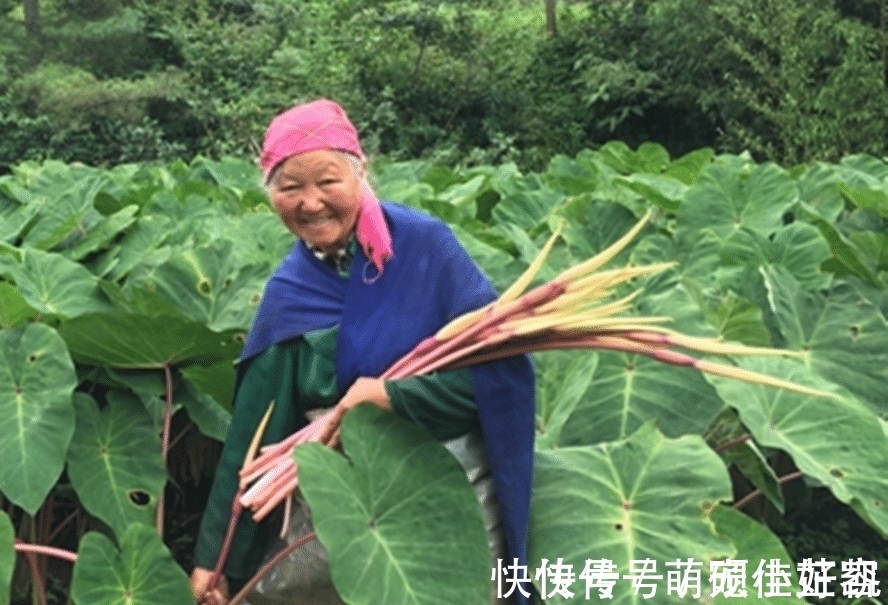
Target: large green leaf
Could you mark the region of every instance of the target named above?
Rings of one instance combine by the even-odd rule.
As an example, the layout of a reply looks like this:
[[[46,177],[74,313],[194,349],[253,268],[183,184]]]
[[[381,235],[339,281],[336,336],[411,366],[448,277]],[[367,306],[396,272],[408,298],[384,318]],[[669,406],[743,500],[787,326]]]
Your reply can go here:
[[[30,307],[14,285],[7,282],[0,282],[0,328],[8,328],[21,326],[28,320],[32,319],[37,313]]]
[[[102,411],[90,396],[80,393],[74,395],[77,423],[68,458],[68,473],[78,497],[88,511],[109,525],[119,538],[130,523],[152,523],[158,497],[165,484],[167,473],[162,461],[160,439],[155,425],[141,403],[134,397],[118,391],[109,392],[107,406]]]
[[[645,198],[653,205],[667,212],[676,212],[688,190],[687,186],[676,178],[656,174],[638,173],[615,179],[619,182],[623,183],[628,187]]]
[[[779,561],[788,573],[792,588],[798,586],[796,566],[780,541],[767,527],[730,507],[718,505],[710,516],[714,522],[718,534],[730,539],[737,551],[732,559],[749,562],[746,571],[746,597],[733,596],[727,599],[722,595],[716,598],[723,603],[743,603],[751,605],[761,605],[768,588],[766,578],[756,586],[754,575],[761,562]],[[795,589],[785,588],[786,592],[791,592],[793,596],[770,596],[766,598],[768,604],[788,605],[799,604],[799,599],[794,596]]]
[[[818,229],[827,243],[834,257],[827,262],[837,266],[829,269],[839,275],[851,274],[879,287],[885,287],[882,282],[869,266],[862,251],[850,240],[832,223],[814,214],[809,214],[807,217]]]
[[[786,451],[800,470],[828,487],[839,500],[848,504],[871,525],[888,536],[888,477],[883,470],[888,467],[888,443],[877,417],[863,405],[848,397],[832,398],[810,396],[765,386],[753,385],[715,376],[708,376],[727,404],[736,408],[742,421],[760,444]],[[797,383],[829,388],[829,383],[817,380],[800,364],[777,358],[743,360],[742,367]]]
[[[10,519],[5,511],[0,511],[0,605],[9,605],[10,590],[12,577],[15,566],[15,557],[14,544],[15,532]]]
[[[599,358],[595,353],[578,354],[574,351],[554,351],[536,355],[534,360],[537,377],[537,433],[535,447],[539,449],[556,448],[561,436],[561,432],[571,415],[590,386]]]
[[[348,459],[320,445],[309,444],[295,449],[302,490],[309,504],[319,538],[330,553],[331,575],[338,592],[349,605],[367,604],[406,605],[490,602],[490,559],[480,507],[460,465],[436,440],[410,422],[370,405],[363,405],[346,414],[342,427],[342,443]]]
[[[71,596],[77,605],[195,605],[187,576],[166,548],[153,528],[139,524],[133,524],[121,535],[119,551],[105,535],[90,531],[81,541],[72,581]]]
[[[0,489],[7,498],[31,514],[35,513],[62,472],[66,454],[74,429],[74,415],[71,402],[72,393],[77,383],[74,366],[62,340],[53,329],[41,324],[31,324],[22,329],[0,330]]]
[[[675,440],[666,439],[649,423],[624,441],[591,447],[575,447],[537,453],[530,531],[530,563],[537,570],[543,558],[552,563],[561,558],[572,567],[578,579],[569,587],[575,596],[571,600],[557,595],[547,599],[546,603],[565,603],[585,598],[585,582],[579,577],[587,559],[613,561],[620,575],[629,573],[629,561],[650,558],[657,564],[657,573],[666,576],[665,562],[692,557],[707,569],[711,559],[732,556],[733,549],[728,541],[716,535],[709,515],[717,503],[731,498],[730,480],[722,462],[699,437],[686,436]],[[645,589],[634,595],[629,580],[619,579],[613,589],[613,603],[676,603],[681,601],[676,595],[667,595],[665,578],[655,582],[659,585],[652,599],[642,599]],[[599,598],[598,590],[592,589],[590,599]]]
[[[231,329],[247,330],[250,326],[270,272],[268,268],[262,265],[239,266],[237,259],[232,255],[232,242],[218,240],[204,246],[174,254],[164,263],[133,275],[131,281],[138,285],[144,284],[174,302],[182,314],[216,331]]]
[[[707,313],[707,319],[718,331],[719,336],[725,340],[739,342],[751,346],[759,346],[768,347],[772,345],[772,339],[763,318],[762,309],[745,298],[729,293],[721,299],[716,307]]]
[[[512,180],[508,185],[500,184],[502,199],[492,210],[492,218],[496,223],[513,224],[521,228],[529,230],[543,222],[546,217],[566,199],[563,193],[544,186],[539,181],[529,177],[522,180]]]
[[[697,184],[689,190],[677,214],[678,224],[678,237],[682,239],[693,238],[702,229],[710,229],[723,241],[742,228],[766,237],[783,225],[783,216],[798,200],[798,191],[794,181],[784,170],[773,164],[763,164],[755,166],[748,175],[722,164],[713,164],[700,178]]]
[[[759,488],[780,513],[784,512],[784,500],[777,476],[755,443],[751,440],[741,441],[750,436],[748,430],[740,421],[736,409],[726,408],[713,422],[705,436],[708,443],[717,451],[722,450],[720,454],[725,460],[734,465],[755,488]]]
[[[132,269],[160,247],[172,228],[173,220],[161,214],[149,214],[141,216],[117,245],[106,252],[94,265],[92,269],[94,273],[112,280],[118,280],[127,275]]]
[[[626,437],[648,421],[656,420],[658,426],[667,436],[676,437],[689,433],[702,434],[724,405],[715,392],[695,369],[674,367],[644,356],[612,353],[601,353],[589,386],[583,398],[576,406],[561,430],[557,444],[561,447],[573,445],[590,445],[617,440]]]
[[[100,249],[106,245],[114,238],[134,222],[138,207],[131,204],[121,209],[109,217],[103,217],[90,229],[73,243],[62,251],[65,256],[74,260],[79,260],[87,255]]]
[[[808,212],[815,213],[825,220],[833,222],[837,219],[844,208],[844,202],[837,186],[843,181],[834,166],[820,164],[810,167],[798,179],[797,184],[799,189],[800,201]]]
[[[26,235],[23,243],[28,246],[44,250],[50,249],[82,229],[81,222],[85,219],[92,208],[93,201],[97,193],[107,183],[107,178],[99,175],[93,175],[75,180],[66,186],[62,183],[56,183],[44,188],[39,183],[32,185],[31,190],[40,192],[33,202],[39,205],[40,212],[35,222]]]
[[[719,281],[730,282],[724,274],[732,272],[731,266],[739,266],[744,268],[780,265],[790,272],[805,289],[814,290],[827,286],[830,281],[830,276],[820,271],[820,264],[832,256],[827,243],[816,228],[808,224],[797,222],[777,230],[769,239],[748,230],[739,230],[727,240],[721,252],[724,265],[719,269],[722,273]]]
[[[191,363],[211,364],[226,360],[232,361],[240,353],[240,344],[235,342],[232,334],[220,334],[213,332],[201,324],[176,316],[154,316],[118,313],[85,315],[66,322],[60,326],[60,331],[73,355],[78,361],[121,368],[140,369],[161,368],[167,365],[177,365]]]
[[[14,262],[8,257],[0,260],[0,273],[9,277],[16,285],[21,295],[33,309],[42,314],[75,317],[86,313],[104,311],[111,307],[101,294],[97,285],[97,279],[81,265],[59,254],[24,248],[20,250],[21,262]]]
[[[810,369],[827,379],[843,386],[870,405],[872,409],[882,416],[888,415],[888,404],[885,399],[885,386],[888,379],[888,324],[880,313],[847,284],[839,284],[824,292],[810,293],[803,291],[788,273],[777,266],[763,271],[776,316],[788,348],[807,352],[803,361]]]

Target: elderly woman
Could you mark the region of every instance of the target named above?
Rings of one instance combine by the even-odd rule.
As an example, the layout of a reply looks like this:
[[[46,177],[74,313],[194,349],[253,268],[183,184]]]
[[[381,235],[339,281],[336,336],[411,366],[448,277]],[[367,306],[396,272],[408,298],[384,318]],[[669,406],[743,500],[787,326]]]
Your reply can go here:
[[[531,479],[534,412],[533,371],[526,356],[396,381],[376,379],[388,366],[454,317],[492,301],[496,292],[444,223],[396,203],[380,205],[365,180],[366,165],[355,128],[339,105],[325,99],[292,108],[274,119],[267,132],[260,161],[275,212],[299,241],[269,281],[240,362],[232,421],[197,541],[192,585],[196,597],[206,603],[226,602],[226,588],[207,592],[208,581],[219,554],[237,484],[237,474],[249,442],[271,400],[276,402],[263,442],[276,442],[306,424],[306,410],[335,406],[325,438],[329,442],[344,411],[364,401],[412,420],[446,443],[461,443],[463,465],[489,469],[487,482],[496,499],[488,503],[488,527],[493,556],[525,562]],[[245,518],[240,521],[224,572],[233,585],[242,583],[256,571],[269,539],[268,529]],[[476,493],[484,481],[475,474]]]

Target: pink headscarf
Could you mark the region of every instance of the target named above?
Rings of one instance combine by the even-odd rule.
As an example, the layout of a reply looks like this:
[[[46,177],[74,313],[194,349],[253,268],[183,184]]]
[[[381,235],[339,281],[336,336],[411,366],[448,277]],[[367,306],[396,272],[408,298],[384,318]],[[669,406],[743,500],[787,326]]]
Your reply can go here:
[[[292,156],[320,149],[330,149],[349,153],[361,159],[365,158],[359,142],[358,133],[341,106],[331,100],[321,99],[296,106],[275,117],[267,129],[259,162],[266,181],[281,162]],[[368,259],[372,261],[379,273],[383,270],[383,263],[393,256],[391,237],[377,198],[367,185],[361,185],[361,206],[356,227],[356,237]]]

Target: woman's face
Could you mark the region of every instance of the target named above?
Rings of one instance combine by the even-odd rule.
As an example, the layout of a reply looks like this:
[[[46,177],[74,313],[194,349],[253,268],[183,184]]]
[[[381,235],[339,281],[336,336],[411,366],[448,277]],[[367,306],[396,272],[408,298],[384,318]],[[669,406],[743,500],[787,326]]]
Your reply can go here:
[[[312,247],[331,252],[345,246],[355,226],[361,205],[361,181],[347,160],[339,153],[332,150],[317,150],[290,157],[284,161],[275,172],[271,182],[270,197],[275,210],[289,230]]]

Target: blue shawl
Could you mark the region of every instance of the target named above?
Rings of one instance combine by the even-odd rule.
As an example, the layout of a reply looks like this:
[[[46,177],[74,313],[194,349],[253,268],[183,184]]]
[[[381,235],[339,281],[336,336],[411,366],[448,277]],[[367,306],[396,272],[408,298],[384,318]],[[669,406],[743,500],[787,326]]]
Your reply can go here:
[[[341,394],[360,376],[379,376],[395,361],[455,317],[484,305],[498,297],[493,287],[444,223],[406,206],[388,203],[382,205],[392,235],[394,255],[379,276],[358,245],[349,280],[343,279],[323,263],[300,241],[269,280],[241,358],[244,362],[274,344],[300,336],[309,331],[340,325],[337,347],[337,381]],[[483,435],[500,506],[509,560],[516,558],[525,566],[531,490],[535,403],[534,374],[528,357],[520,356],[472,367],[472,379]],[[517,590],[520,604],[528,602]]]

